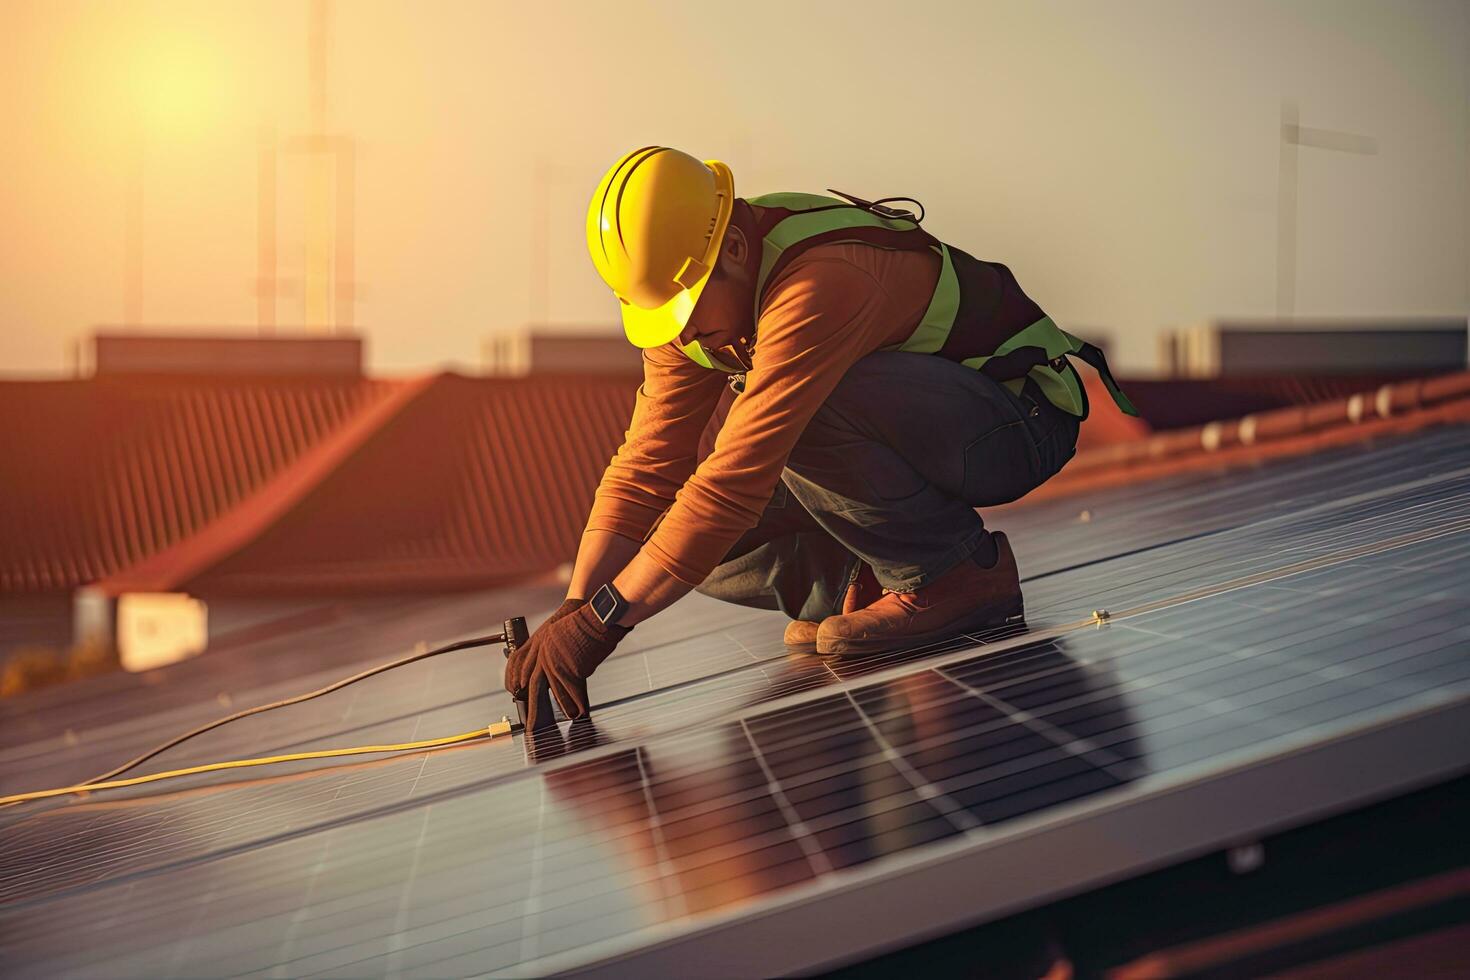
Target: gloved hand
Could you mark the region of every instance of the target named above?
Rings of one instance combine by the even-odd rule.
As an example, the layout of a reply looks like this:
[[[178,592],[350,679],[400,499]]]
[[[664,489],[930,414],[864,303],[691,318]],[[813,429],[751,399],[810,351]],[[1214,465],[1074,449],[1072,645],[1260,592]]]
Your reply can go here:
[[[587,600],[584,598],[566,598],[563,602],[542,624],[543,627],[560,619],[586,604]]]
[[[535,731],[538,721],[536,713],[541,686],[547,685],[568,719],[583,718],[591,711],[585,681],[611,653],[630,628],[603,625],[590,606],[584,603],[568,609],[575,600],[569,600],[508,660],[505,675],[505,686],[513,695],[524,691],[528,704],[527,731]]]
[[[504,685],[513,696],[520,692],[516,685],[522,674],[521,664],[524,664],[531,648],[531,642],[544,628],[574,612],[588,601],[584,598],[573,598],[567,597],[563,602],[537,629],[525,643],[508,655],[504,675]]]

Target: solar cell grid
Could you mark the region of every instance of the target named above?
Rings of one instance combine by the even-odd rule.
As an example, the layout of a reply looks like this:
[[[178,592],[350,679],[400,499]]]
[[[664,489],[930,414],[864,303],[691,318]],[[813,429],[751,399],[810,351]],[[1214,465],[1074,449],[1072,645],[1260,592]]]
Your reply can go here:
[[[315,774],[294,773],[239,787],[213,785],[1,813],[0,906],[9,972],[174,974],[415,975],[539,971],[604,955],[777,901],[818,903],[870,875],[888,875],[935,855],[978,855],[1023,817],[1056,827],[1127,802],[1179,797],[1208,777],[1465,699],[1470,691],[1470,568],[1469,448],[1442,434],[1234,475],[1098,497],[1093,521],[1067,526],[1083,554],[1096,534],[1150,547],[1033,579],[1027,588],[1032,633],[1007,630],[963,642],[836,665],[783,655],[771,616],[721,609],[709,632],[682,638],[669,620],[599,672],[593,696],[617,702],[526,755],[517,740]],[[365,691],[325,714],[250,733],[241,751],[363,732],[428,733],[492,711],[504,692],[485,691],[484,660],[443,658],[388,689]],[[1015,539],[1062,557],[1045,522],[1062,512],[1051,503],[1007,519]],[[1203,513],[1223,518],[1213,534],[1175,541]],[[1103,604],[1120,616],[1103,628],[1077,628],[1077,621]],[[974,907],[996,899],[983,877],[975,882]],[[1329,485],[1357,472],[1350,493]],[[1126,616],[1129,607],[1178,600]]]
[[[1341,501],[1345,492],[1371,494],[1392,488],[1396,491],[1422,479],[1440,480],[1457,471],[1460,481],[1469,462],[1463,429],[1449,428],[1371,447],[1355,446],[1299,458],[1276,461],[1248,473],[1232,470],[1188,475],[1096,492],[1085,496],[1027,504],[1021,512],[1004,513],[1002,524],[1019,529],[1012,537],[1024,575],[1039,577],[1099,559],[1134,553],[1176,540],[1196,538]],[[1052,534],[1019,533],[1045,528]]]

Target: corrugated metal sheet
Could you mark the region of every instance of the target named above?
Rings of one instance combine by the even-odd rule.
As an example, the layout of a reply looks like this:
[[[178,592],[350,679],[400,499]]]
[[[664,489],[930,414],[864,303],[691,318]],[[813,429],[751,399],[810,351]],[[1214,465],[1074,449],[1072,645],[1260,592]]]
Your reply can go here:
[[[391,391],[395,383],[342,378],[308,379],[132,377],[56,382],[11,382],[0,384],[0,474],[4,505],[0,510],[0,593],[63,592],[119,571],[197,532],[246,498],[361,409]]]
[[[242,594],[303,590],[316,592],[403,591],[488,586],[547,573],[572,558],[601,472],[621,441],[638,380],[629,377],[539,376],[521,379],[482,379],[445,375],[416,397],[252,543],[187,584],[192,592]]]

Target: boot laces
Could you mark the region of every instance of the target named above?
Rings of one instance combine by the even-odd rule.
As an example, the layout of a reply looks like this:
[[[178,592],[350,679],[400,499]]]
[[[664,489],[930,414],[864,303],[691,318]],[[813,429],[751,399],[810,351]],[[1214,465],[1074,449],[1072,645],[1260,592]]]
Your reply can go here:
[[[916,610],[923,608],[926,604],[919,597],[918,592],[905,592],[885,588],[881,590],[880,600],[892,597],[900,605]]]

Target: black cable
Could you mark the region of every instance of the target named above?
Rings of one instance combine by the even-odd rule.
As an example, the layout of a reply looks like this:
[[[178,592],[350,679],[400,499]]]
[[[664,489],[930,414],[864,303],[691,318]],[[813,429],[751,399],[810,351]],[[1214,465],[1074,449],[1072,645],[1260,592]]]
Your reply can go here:
[[[918,216],[914,216],[912,212],[902,212],[909,216],[907,220],[912,220],[917,224],[921,224],[927,214],[922,202],[915,198],[904,196],[894,196],[879,199],[871,203],[874,207],[887,205],[891,202],[909,202],[918,206],[919,210]]]
[[[369,669],[335,682],[317,690],[275,702],[246,709],[213,721],[165,742],[124,764],[78,785],[86,785],[110,780],[167,750],[187,740],[236,720],[277,708],[297,704],[333,692],[351,684],[394,668],[432,657],[460,650],[504,642],[504,634],[494,634],[462,640],[434,649],[413,654]]]
[[[828,191],[869,212],[888,219],[913,221],[916,225],[921,224],[926,214],[924,206],[918,199],[903,195],[886,197],[871,201],[828,187]],[[916,216],[912,211],[895,209],[885,206],[890,202],[905,202],[913,203],[918,206],[919,212]]]

